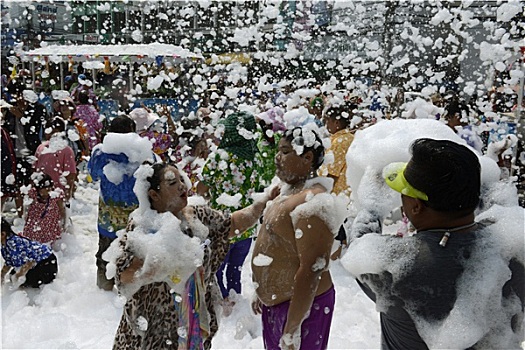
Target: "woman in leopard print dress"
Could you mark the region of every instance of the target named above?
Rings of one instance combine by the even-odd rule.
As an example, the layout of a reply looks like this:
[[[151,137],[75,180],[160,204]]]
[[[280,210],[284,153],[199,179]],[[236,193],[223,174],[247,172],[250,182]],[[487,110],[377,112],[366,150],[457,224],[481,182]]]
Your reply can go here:
[[[152,174],[146,178],[148,187],[147,197],[152,209],[159,213],[172,212],[181,222],[181,228],[185,235],[200,237],[196,232],[201,231],[204,225],[208,231],[207,238],[203,245],[205,250],[203,262],[200,268],[203,276],[202,286],[205,291],[204,300],[208,315],[203,315],[204,319],[208,316],[209,327],[202,335],[204,342],[200,347],[211,348],[211,340],[218,328],[212,297],[219,294],[215,274],[220,266],[228,250],[230,238],[254,225],[262,214],[267,201],[274,198],[278,193],[278,188],[272,191],[263,199],[246,208],[235,212],[230,215],[204,206],[187,206],[187,194],[188,188],[183,176],[176,167],[162,163],[154,164]],[[138,281],[144,261],[135,256],[125,233],[116,244],[119,244],[121,254],[116,260],[116,284],[120,291],[125,290],[127,286],[139,284],[139,289],[126,302],[120,324],[116,334],[113,349],[177,349],[179,334],[181,326],[175,305],[182,300],[175,294],[167,282]],[[141,195],[137,193],[140,202]]]

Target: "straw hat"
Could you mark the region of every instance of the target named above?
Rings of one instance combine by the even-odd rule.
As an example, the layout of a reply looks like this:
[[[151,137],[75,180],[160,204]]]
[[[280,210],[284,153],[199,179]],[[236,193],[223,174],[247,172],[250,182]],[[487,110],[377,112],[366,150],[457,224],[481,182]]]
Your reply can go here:
[[[140,132],[146,130],[158,119],[159,119],[158,115],[153,113],[149,113],[146,109],[142,108],[136,108],[130,112],[129,117],[136,122],[136,128],[137,132]]]

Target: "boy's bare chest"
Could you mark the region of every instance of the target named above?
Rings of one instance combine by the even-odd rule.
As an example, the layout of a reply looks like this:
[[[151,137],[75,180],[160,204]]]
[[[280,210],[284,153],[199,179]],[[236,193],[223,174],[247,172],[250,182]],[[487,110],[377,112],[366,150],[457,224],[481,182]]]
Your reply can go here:
[[[263,223],[268,231],[275,233],[275,231],[281,231],[284,229],[292,229],[292,222],[290,214],[293,208],[290,198],[286,197],[282,198],[278,197],[275,201],[273,201],[269,207],[268,206],[264,215]]]

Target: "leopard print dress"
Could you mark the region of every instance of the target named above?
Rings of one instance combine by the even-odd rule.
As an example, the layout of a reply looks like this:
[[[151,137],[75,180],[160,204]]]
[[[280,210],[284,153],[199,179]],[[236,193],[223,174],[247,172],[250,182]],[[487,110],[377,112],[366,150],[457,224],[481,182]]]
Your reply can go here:
[[[131,349],[136,350],[178,349],[178,334],[179,322],[174,303],[174,295],[170,293],[170,286],[164,282],[156,282],[141,287],[125,304],[122,317],[115,337],[113,350]],[[190,226],[185,230],[186,234],[192,235],[192,229],[191,224],[195,219],[199,221],[209,229],[208,238],[210,242],[205,251],[203,263],[206,292],[205,298],[207,309],[210,315],[210,333],[204,341],[204,349],[211,349],[211,340],[218,330],[217,317],[214,308],[214,295],[218,295],[218,287],[215,275],[226,255],[229,248],[229,241],[228,237],[231,225],[231,218],[228,214],[217,211],[205,206],[194,206],[193,211],[193,219],[187,221]],[[125,252],[117,261],[116,286],[120,286],[120,274],[130,263],[134,254],[126,248],[126,237],[125,234],[120,242]]]

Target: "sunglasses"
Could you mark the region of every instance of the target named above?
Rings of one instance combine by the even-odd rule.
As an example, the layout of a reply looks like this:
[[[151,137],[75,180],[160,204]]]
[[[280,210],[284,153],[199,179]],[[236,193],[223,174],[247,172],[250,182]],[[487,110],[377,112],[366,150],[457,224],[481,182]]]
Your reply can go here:
[[[394,190],[406,196],[407,196],[425,201],[428,201],[428,196],[423,192],[413,187],[406,179],[404,173],[408,163],[392,163],[383,168],[383,177],[388,186]]]

